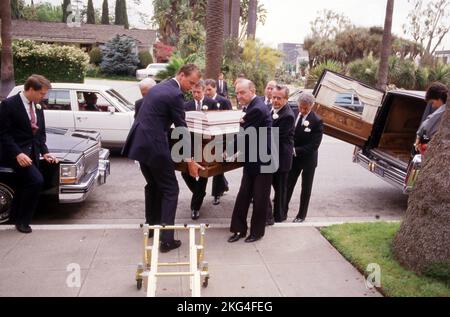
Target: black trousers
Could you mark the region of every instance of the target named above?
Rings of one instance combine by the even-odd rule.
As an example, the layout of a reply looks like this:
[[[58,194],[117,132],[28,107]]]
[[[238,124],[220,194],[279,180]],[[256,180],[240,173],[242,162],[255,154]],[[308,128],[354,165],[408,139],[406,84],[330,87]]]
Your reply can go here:
[[[273,211],[271,202],[268,209],[267,220],[274,219],[275,222],[281,222],[287,220],[287,186],[288,176],[289,172],[277,172],[273,175],[272,186],[275,190]]]
[[[212,196],[214,197],[219,196],[219,197],[223,195],[223,194],[228,188],[228,182],[226,179],[224,174],[223,174],[213,177],[212,190]]]
[[[264,237],[267,211],[270,201],[270,192],[272,180],[272,174],[261,174],[251,175],[244,170],[240,188],[236,200],[232,216],[230,231],[234,233],[239,233],[246,235],[248,230],[247,219],[249,208],[252,199],[253,197],[253,211],[251,219],[250,235],[257,237]]]
[[[142,173],[146,180],[147,184],[145,188],[145,206],[146,222],[151,225],[174,225],[176,213],[179,191],[178,183],[175,174],[174,166],[172,161],[169,161],[149,166],[141,162],[140,165]],[[165,230],[161,232],[161,242],[170,242],[174,240],[174,230]]]
[[[198,180],[195,178],[186,173],[182,173],[182,176],[188,187],[192,193],[191,205],[190,206],[191,210],[195,210],[198,211],[201,209],[204,199],[206,195],[206,189],[208,181],[208,179],[206,178],[199,177]]]
[[[11,217],[15,222],[17,224],[29,225],[31,222],[37,207],[44,182],[43,176],[34,162],[33,165],[24,168],[18,166],[14,168],[18,179],[18,185],[12,204],[11,213]]]
[[[289,172],[287,184],[287,192],[286,215],[288,211],[288,206],[291,200],[293,192],[300,174],[302,175],[302,186],[301,193],[299,210],[296,218],[306,219],[307,214],[311,195],[315,172],[315,166],[305,167],[300,164],[296,164],[294,163],[290,172]]]

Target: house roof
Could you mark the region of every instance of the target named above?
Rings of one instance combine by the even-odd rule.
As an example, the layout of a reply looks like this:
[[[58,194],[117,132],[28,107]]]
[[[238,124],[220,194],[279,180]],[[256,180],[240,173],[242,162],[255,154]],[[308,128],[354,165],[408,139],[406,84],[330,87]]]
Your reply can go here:
[[[118,34],[123,35],[127,35],[133,38],[137,41],[139,46],[145,46],[149,47],[156,42],[156,30],[134,29],[125,30],[124,26],[116,25],[104,25],[82,24],[81,27],[69,27],[66,23],[58,22],[46,22],[19,20],[12,20],[12,37],[15,39],[27,39],[39,41],[75,43],[88,44],[97,43],[104,44]]]
[[[435,55],[446,55],[450,54],[450,50],[442,50],[441,51],[437,51],[436,50]]]

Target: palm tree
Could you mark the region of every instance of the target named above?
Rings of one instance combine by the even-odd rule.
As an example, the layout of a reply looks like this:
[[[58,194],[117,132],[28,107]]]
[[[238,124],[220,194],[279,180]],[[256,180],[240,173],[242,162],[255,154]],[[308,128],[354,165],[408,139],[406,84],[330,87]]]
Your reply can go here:
[[[230,15],[230,34],[232,39],[237,39],[239,38],[240,24],[240,11],[241,9],[240,4],[240,0],[230,0],[231,4]]]
[[[206,69],[205,74],[206,78],[211,78],[216,79],[220,73],[221,69],[223,54],[223,45],[224,23],[224,8],[222,0],[208,0],[207,4],[206,27]]]
[[[247,38],[251,40],[254,40],[256,36],[257,16],[258,1],[256,0],[249,0],[248,17],[247,34]]]
[[[12,33],[11,10],[11,5],[10,0],[4,0],[0,2],[1,35],[2,48],[1,53],[1,65],[0,100],[4,99],[8,94],[15,84],[14,77],[13,54],[12,49]]]
[[[231,25],[231,4],[230,0],[225,0],[223,1],[224,5],[224,38],[225,40],[229,38],[230,37]]]
[[[385,22],[382,45],[381,53],[379,70],[377,87],[382,90],[386,90],[388,78],[388,68],[389,56],[391,55],[392,29],[393,16],[394,4],[394,0],[387,0],[387,5],[386,9]]]

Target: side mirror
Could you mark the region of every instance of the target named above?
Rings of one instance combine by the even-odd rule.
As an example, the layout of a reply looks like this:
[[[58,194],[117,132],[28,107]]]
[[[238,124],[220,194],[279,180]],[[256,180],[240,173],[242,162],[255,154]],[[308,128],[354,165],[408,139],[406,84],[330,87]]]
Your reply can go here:
[[[108,112],[109,110],[110,114],[114,114],[116,111],[115,107],[111,106],[108,106]]]

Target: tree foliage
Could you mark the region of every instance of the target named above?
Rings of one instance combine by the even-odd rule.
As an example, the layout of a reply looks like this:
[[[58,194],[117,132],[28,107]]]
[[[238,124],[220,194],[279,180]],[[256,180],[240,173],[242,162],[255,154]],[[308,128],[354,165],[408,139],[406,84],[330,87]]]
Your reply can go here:
[[[115,11],[115,25],[123,25],[127,30],[129,27],[128,18],[126,0],[116,0]]]
[[[203,26],[199,21],[186,20],[181,23],[181,30],[179,35],[179,39],[177,47],[177,50],[181,57],[185,58],[193,54],[204,53],[205,48],[205,44],[206,32]]]
[[[408,23],[403,25],[403,30],[405,34],[410,36],[425,49],[422,53],[429,55],[433,55],[436,50],[441,43],[443,39],[450,30],[450,22],[449,18],[450,14],[450,1],[446,0],[430,0],[426,6],[424,6],[424,0],[408,0],[414,6],[408,15]]]
[[[96,19],[95,18],[95,11],[92,0],[88,0],[87,11],[87,24],[95,24]]]
[[[315,21],[310,22],[311,28],[311,37],[314,38],[329,39],[333,39],[339,33],[353,26],[349,18],[344,15],[344,14],[336,12],[332,10],[325,9],[318,12]]]
[[[108,0],[103,0],[102,8],[101,23],[101,24],[105,25],[109,25],[110,24],[109,17],[109,13]]]
[[[106,74],[117,75],[134,75],[136,69],[139,62],[135,41],[135,40],[130,37],[123,35],[117,35],[106,44],[102,51],[103,59],[100,65],[102,72]]]

